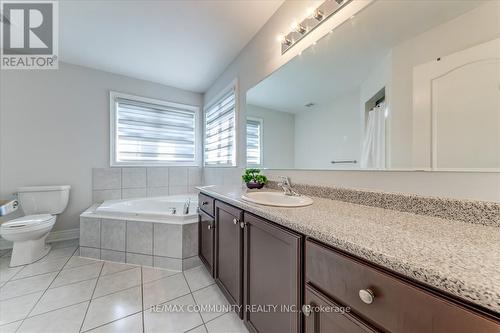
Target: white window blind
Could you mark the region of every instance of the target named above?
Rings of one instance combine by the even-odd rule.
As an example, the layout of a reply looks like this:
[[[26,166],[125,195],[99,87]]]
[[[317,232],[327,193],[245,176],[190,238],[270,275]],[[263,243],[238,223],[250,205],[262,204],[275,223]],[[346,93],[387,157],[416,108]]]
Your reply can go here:
[[[262,120],[249,118],[246,123],[247,139],[247,165],[259,166],[262,165]]]
[[[224,94],[218,101],[206,109],[205,114],[205,145],[204,149],[205,165],[212,166],[232,166],[236,165],[235,150],[235,90],[231,89],[228,93]]]
[[[196,163],[196,108],[191,106],[165,102],[154,103],[146,102],[140,97],[134,99],[131,95],[126,98],[114,96],[114,136],[114,164],[121,165],[164,165],[192,165]]]

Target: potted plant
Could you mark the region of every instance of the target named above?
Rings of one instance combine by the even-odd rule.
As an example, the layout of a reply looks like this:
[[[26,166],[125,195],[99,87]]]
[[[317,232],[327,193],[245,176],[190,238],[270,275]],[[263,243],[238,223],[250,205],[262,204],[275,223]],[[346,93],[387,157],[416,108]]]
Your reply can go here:
[[[249,169],[245,169],[245,174],[241,176],[243,180],[246,184],[249,189],[261,189],[267,182],[267,177],[263,175],[260,174],[261,170],[260,169],[256,169],[248,168]]]

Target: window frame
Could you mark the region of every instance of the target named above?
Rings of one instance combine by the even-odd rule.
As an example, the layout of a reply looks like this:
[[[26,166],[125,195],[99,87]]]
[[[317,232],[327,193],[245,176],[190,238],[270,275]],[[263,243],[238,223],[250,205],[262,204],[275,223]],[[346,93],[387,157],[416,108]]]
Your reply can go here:
[[[113,91],[109,91],[110,113],[110,145],[109,149],[110,157],[110,167],[139,167],[180,166],[178,167],[186,166],[201,167],[201,158],[200,154],[202,150],[200,123],[200,107],[193,105],[162,100]],[[121,162],[116,160],[116,134],[116,112],[117,114],[116,101],[117,98],[127,99],[143,103],[160,105],[160,106],[181,108],[190,111],[194,111],[195,133],[195,158],[193,162],[153,162],[149,161],[131,162]]]
[[[239,164],[239,144],[240,140],[239,136],[240,132],[239,130],[240,126],[239,121],[240,121],[239,108],[239,83],[237,77],[229,84],[212,98],[209,103],[206,103],[203,108],[203,114],[202,119],[203,125],[203,141],[202,156],[203,162],[202,166],[205,168],[237,168]],[[235,165],[223,165],[221,164],[207,165],[205,159],[206,120],[206,111],[215,104],[219,102],[219,100],[231,90],[233,90],[235,95],[235,123],[234,132],[235,130],[234,139],[234,157]],[[246,122],[245,125],[246,128]]]
[[[248,155],[246,158],[246,163],[247,167],[253,167],[262,168],[264,165],[264,145],[263,147],[264,141],[264,119],[259,117],[247,116],[245,123],[245,130],[247,127],[247,121],[249,120],[260,123],[260,134],[259,138],[260,156],[260,164],[249,164],[248,161]],[[248,146],[246,143],[246,150],[248,153]]]

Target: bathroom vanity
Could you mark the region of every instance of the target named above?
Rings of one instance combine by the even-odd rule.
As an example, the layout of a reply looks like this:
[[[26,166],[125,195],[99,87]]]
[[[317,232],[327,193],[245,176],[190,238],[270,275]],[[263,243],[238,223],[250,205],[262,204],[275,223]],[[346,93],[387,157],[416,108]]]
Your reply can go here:
[[[240,191],[213,186],[201,188],[199,200],[200,211],[199,226],[199,255],[230,303],[238,306],[238,314],[251,332],[302,332],[307,333],[330,332],[416,332],[499,332],[500,328],[497,278],[498,270],[494,252],[482,258],[481,272],[476,271],[472,256],[484,252],[499,233],[497,228],[475,225],[326,199],[316,198],[314,205],[303,208],[281,208],[258,205],[242,201]],[[460,242],[463,235],[484,240],[485,247],[461,261],[461,252],[453,253],[453,245],[445,243],[446,239]],[[489,275],[492,280],[486,281],[476,278]],[[496,231],[494,237],[486,240],[490,231]],[[467,252],[469,244],[465,244],[463,251]],[[455,232],[461,227],[469,230]],[[428,238],[430,234],[435,234],[435,239]],[[420,234],[411,235],[412,231]]]

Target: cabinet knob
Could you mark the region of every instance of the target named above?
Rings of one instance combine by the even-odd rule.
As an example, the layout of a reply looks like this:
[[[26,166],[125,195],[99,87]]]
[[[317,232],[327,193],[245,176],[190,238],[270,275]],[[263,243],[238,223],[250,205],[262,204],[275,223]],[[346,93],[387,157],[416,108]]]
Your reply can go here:
[[[212,230],[212,228],[213,228],[211,224],[208,225],[208,230]]]
[[[366,304],[370,304],[374,302],[375,296],[372,290],[368,289],[363,289],[359,290],[359,296],[362,302]]]
[[[311,305],[308,305],[306,304],[302,306],[302,311],[306,317],[309,317],[310,316],[312,311],[311,309]]]
[[[202,201],[201,204],[203,206],[207,205],[209,203],[206,201]]]
[[[233,220],[233,224],[236,224],[234,225],[238,224],[239,220],[235,218]]]

